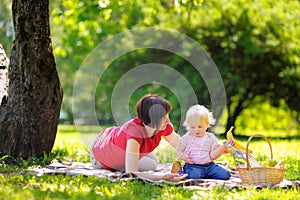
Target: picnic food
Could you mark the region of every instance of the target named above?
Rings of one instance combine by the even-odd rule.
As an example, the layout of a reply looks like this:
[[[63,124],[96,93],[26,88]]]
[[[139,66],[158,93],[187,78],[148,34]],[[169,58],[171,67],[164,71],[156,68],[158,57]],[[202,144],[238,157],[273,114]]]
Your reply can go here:
[[[233,139],[234,141],[233,133],[232,135],[232,131],[234,127],[235,126],[231,126],[231,127],[228,131],[226,135],[227,140]],[[246,148],[238,143],[236,141],[235,143],[234,148],[237,148],[235,149],[246,151]],[[252,153],[252,150],[248,149],[249,153]]]
[[[241,166],[245,166],[246,164],[246,151],[242,150],[240,150],[236,148],[231,145],[230,145],[228,141],[227,140],[224,144],[229,150],[229,152],[233,155],[236,166],[236,167]],[[250,153],[248,156],[248,160],[251,167],[263,167],[263,165],[258,162]]]
[[[277,165],[278,161],[274,159],[270,159],[268,160],[262,161],[262,164],[265,166],[269,167],[273,167]]]
[[[176,173],[182,170],[181,163],[178,161],[177,161],[173,163],[172,166],[171,173]]]

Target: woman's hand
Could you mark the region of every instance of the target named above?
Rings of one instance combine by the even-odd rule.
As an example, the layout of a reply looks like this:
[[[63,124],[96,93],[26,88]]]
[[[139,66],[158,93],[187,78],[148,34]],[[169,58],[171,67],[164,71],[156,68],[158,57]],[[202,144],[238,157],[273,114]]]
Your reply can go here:
[[[189,175],[185,174],[170,173],[158,174],[152,174],[154,173],[149,171],[147,172],[132,172],[136,175],[143,178],[149,179],[155,181],[165,180],[168,181],[173,181],[175,182],[180,181],[184,179]]]
[[[166,173],[168,174],[164,174],[162,177],[162,180],[171,181],[177,182],[182,180],[186,178],[188,175],[189,174],[182,174],[170,173]]]

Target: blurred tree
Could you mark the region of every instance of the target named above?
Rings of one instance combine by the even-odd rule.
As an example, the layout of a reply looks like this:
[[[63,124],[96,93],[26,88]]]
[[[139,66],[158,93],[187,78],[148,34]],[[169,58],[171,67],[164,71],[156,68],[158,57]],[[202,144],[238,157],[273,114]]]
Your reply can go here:
[[[51,152],[55,140],[62,97],[62,92],[57,72],[55,66],[54,55],[53,57],[50,35],[49,10],[49,0],[41,2],[37,2],[33,0],[21,1],[13,0],[12,9],[12,13],[14,24],[15,37],[10,59],[8,71],[9,87],[7,102],[1,102],[0,113],[0,156],[7,155],[18,157],[27,158],[33,156],[39,157]]]
[[[53,40],[59,71],[66,96],[63,107],[68,111],[70,117],[72,117],[71,102],[72,89],[75,73],[83,61],[93,48],[110,36],[135,28],[150,27],[158,27],[178,30],[194,39],[206,49],[218,67],[224,81],[227,97],[227,129],[234,124],[238,116],[253,103],[253,99],[258,96],[261,101],[271,100],[272,106],[278,106],[280,101],[285,100],[290,109],[300,112],[297,100],[299,96],[299,37],[299,19],[300,5],[299,1],[269,0],[255,0],[251,1],[239,0],[204,1],[200,0],[176,0],[171,2],[166,0],[156,1],[147,0],[141,1],[134,0],[108,1],[73,0],[52,1]],[[99,119],[109,123],[113,123],[110,105],[111,92],[119,78],[130,69],[153,60],[172,67],[187,78],[190,82],[198,96],[198,100],[201,104],[210,105],[210,95],[205,84],[190,64],[176,55],[159,51],[145,50],[131,52],[115,60],[105,72],[102,79],[105,84],[97,87],[96,108]],[[166,88],[155,85],[148,85],[144,87],[145,91],[167,94],[166,98],[170,99],[174,105],[178,106],[171,93],[166,92]],[[183,113],[175,112],[173,117],[177,122]],[[127,40],[126,46],[134,45],[131,40]],[[137,99],[132,99],[132,104]],[[140,96],[134,94],[134,98]]]
[[[72,102],[71,98],[75,76],[77,71],[84,60],[91,51],[99,44],[108,37],[129,29],[139,21],[143,17],[143,13],[141,11],[141,7],[137,6],[137,1],[106,1],[76,0],[72,1],[66,0],[51,2],[52,14],[52,30],[54,51],[56,58],[59,73],[64,90],[64,97],[63,108],[67,113],[72,123],[73,119],[73,115],[71,106]],[[103,90],[103,94],[99,94],[99,102],[101,113],[109,113],[109,104],[101,102],[107,100],[107,94]],[[108,81],[106,86],[106,91],[110,91],[112,81]],[[113,74],[124,73],[126,68],[121,68]],[[111,121],[111,114],[109,119],[106,120]]]
[[[227,97],[227,113],[228,115],[226,129],[228,130],[230,126],[235,125],[235,121],[242,111],[252,104],[254,97],[261,96],[261,101],[271,100],[273,106],[278,106],[280,101],[284,99],[289,107],[299,113],[300,109],[299,104],[295,101],[299,96],[300,64],[300,41],[296,38],[300,38],[300,6],[299,1],[249,1],[237,0],[235,1],[207,1],[196,11],[194,11],[194,19],[189,27],[184,26],[183,30],[205,46],[218,66],[223,78],[226,89]],[[203,19],[199,22],[197,18]]]

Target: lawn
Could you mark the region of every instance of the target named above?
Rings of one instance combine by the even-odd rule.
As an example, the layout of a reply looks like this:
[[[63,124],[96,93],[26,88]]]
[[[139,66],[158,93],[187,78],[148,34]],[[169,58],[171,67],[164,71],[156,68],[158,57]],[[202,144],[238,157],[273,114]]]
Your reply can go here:
[[[171,187],[166,185],[162,187],[143,183],[138,181],[126,182],[111,182],[106,179],[102,179],[91,177],[77,176],[77,177],[58,175],[51,175],[39,177],[28,174],[24,169],[34,166],[43,166],[51,161],[52,158],[58,157],[67,160],[89,162],[88,146],[92,138],[96,137],[99,127],[82,127],[79,135],[74,126],[60,125],[54,147],[51,155],[40,159],[33,158],[26,161],[21,159],[16,160],[13,164],[6,164],[7,158],[2,158],[0,164],[0,199],[85,199],[177,199],[175,200],[184,199],[300,199],[299,189],[294,188],[284,189],[274,189],[268,188],[259,190],[249,186],[245,189],[236,189],[230,190],[220,187],[208,191],[192,190],[188,190],[181,187]],[[273,148],[273,154],[275,158],[281,160],[287,170],[285,177],[291,180],[300,180],[299,172],[300,158],[298,147],[300,144],[300,139],[285,140],[271,139],[271,143]],[[270,155],[267,143],[261,139],[251,141],[250,148],[254,151],[253,155],[259,159],[264,159]],[[176,160],[175,151],[171,149],[164,141],[156,151],[160,159],[161,163],[169,163]],[[219,160],[229,162],[230,166],[235,166],[231,155],[225,155]],[[238,141],[245,145],[247,141]]]

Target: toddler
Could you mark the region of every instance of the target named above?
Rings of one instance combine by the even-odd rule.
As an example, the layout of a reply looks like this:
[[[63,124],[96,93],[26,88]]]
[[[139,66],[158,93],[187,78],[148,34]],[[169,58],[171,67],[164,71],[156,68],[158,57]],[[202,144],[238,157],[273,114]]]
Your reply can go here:
[[[226,153],[227,147],[218,143],[218,139],[211,133],[206,131],[210,125],[214,124],[214,119],[212,113],[205,107],[201,105],[194,105],[187,111],[186,115],[186,119],[184,125],[187,131],[185,135],[180,139],[180,142],[176,150],[176,156],[185,162],[183,169],[178,172],[180,174],[188,174],[187,178],[194,179],[213,179],[228,180],[230,177],[230,173],[224,168],[215,163],[214,160],[218,158],[223,154]],[[174,169],[181,167],[179,162],[175,162],[173,165],[172,171],[174,174]],[[234,145],[234,141],[230,139],[229,143]]]

